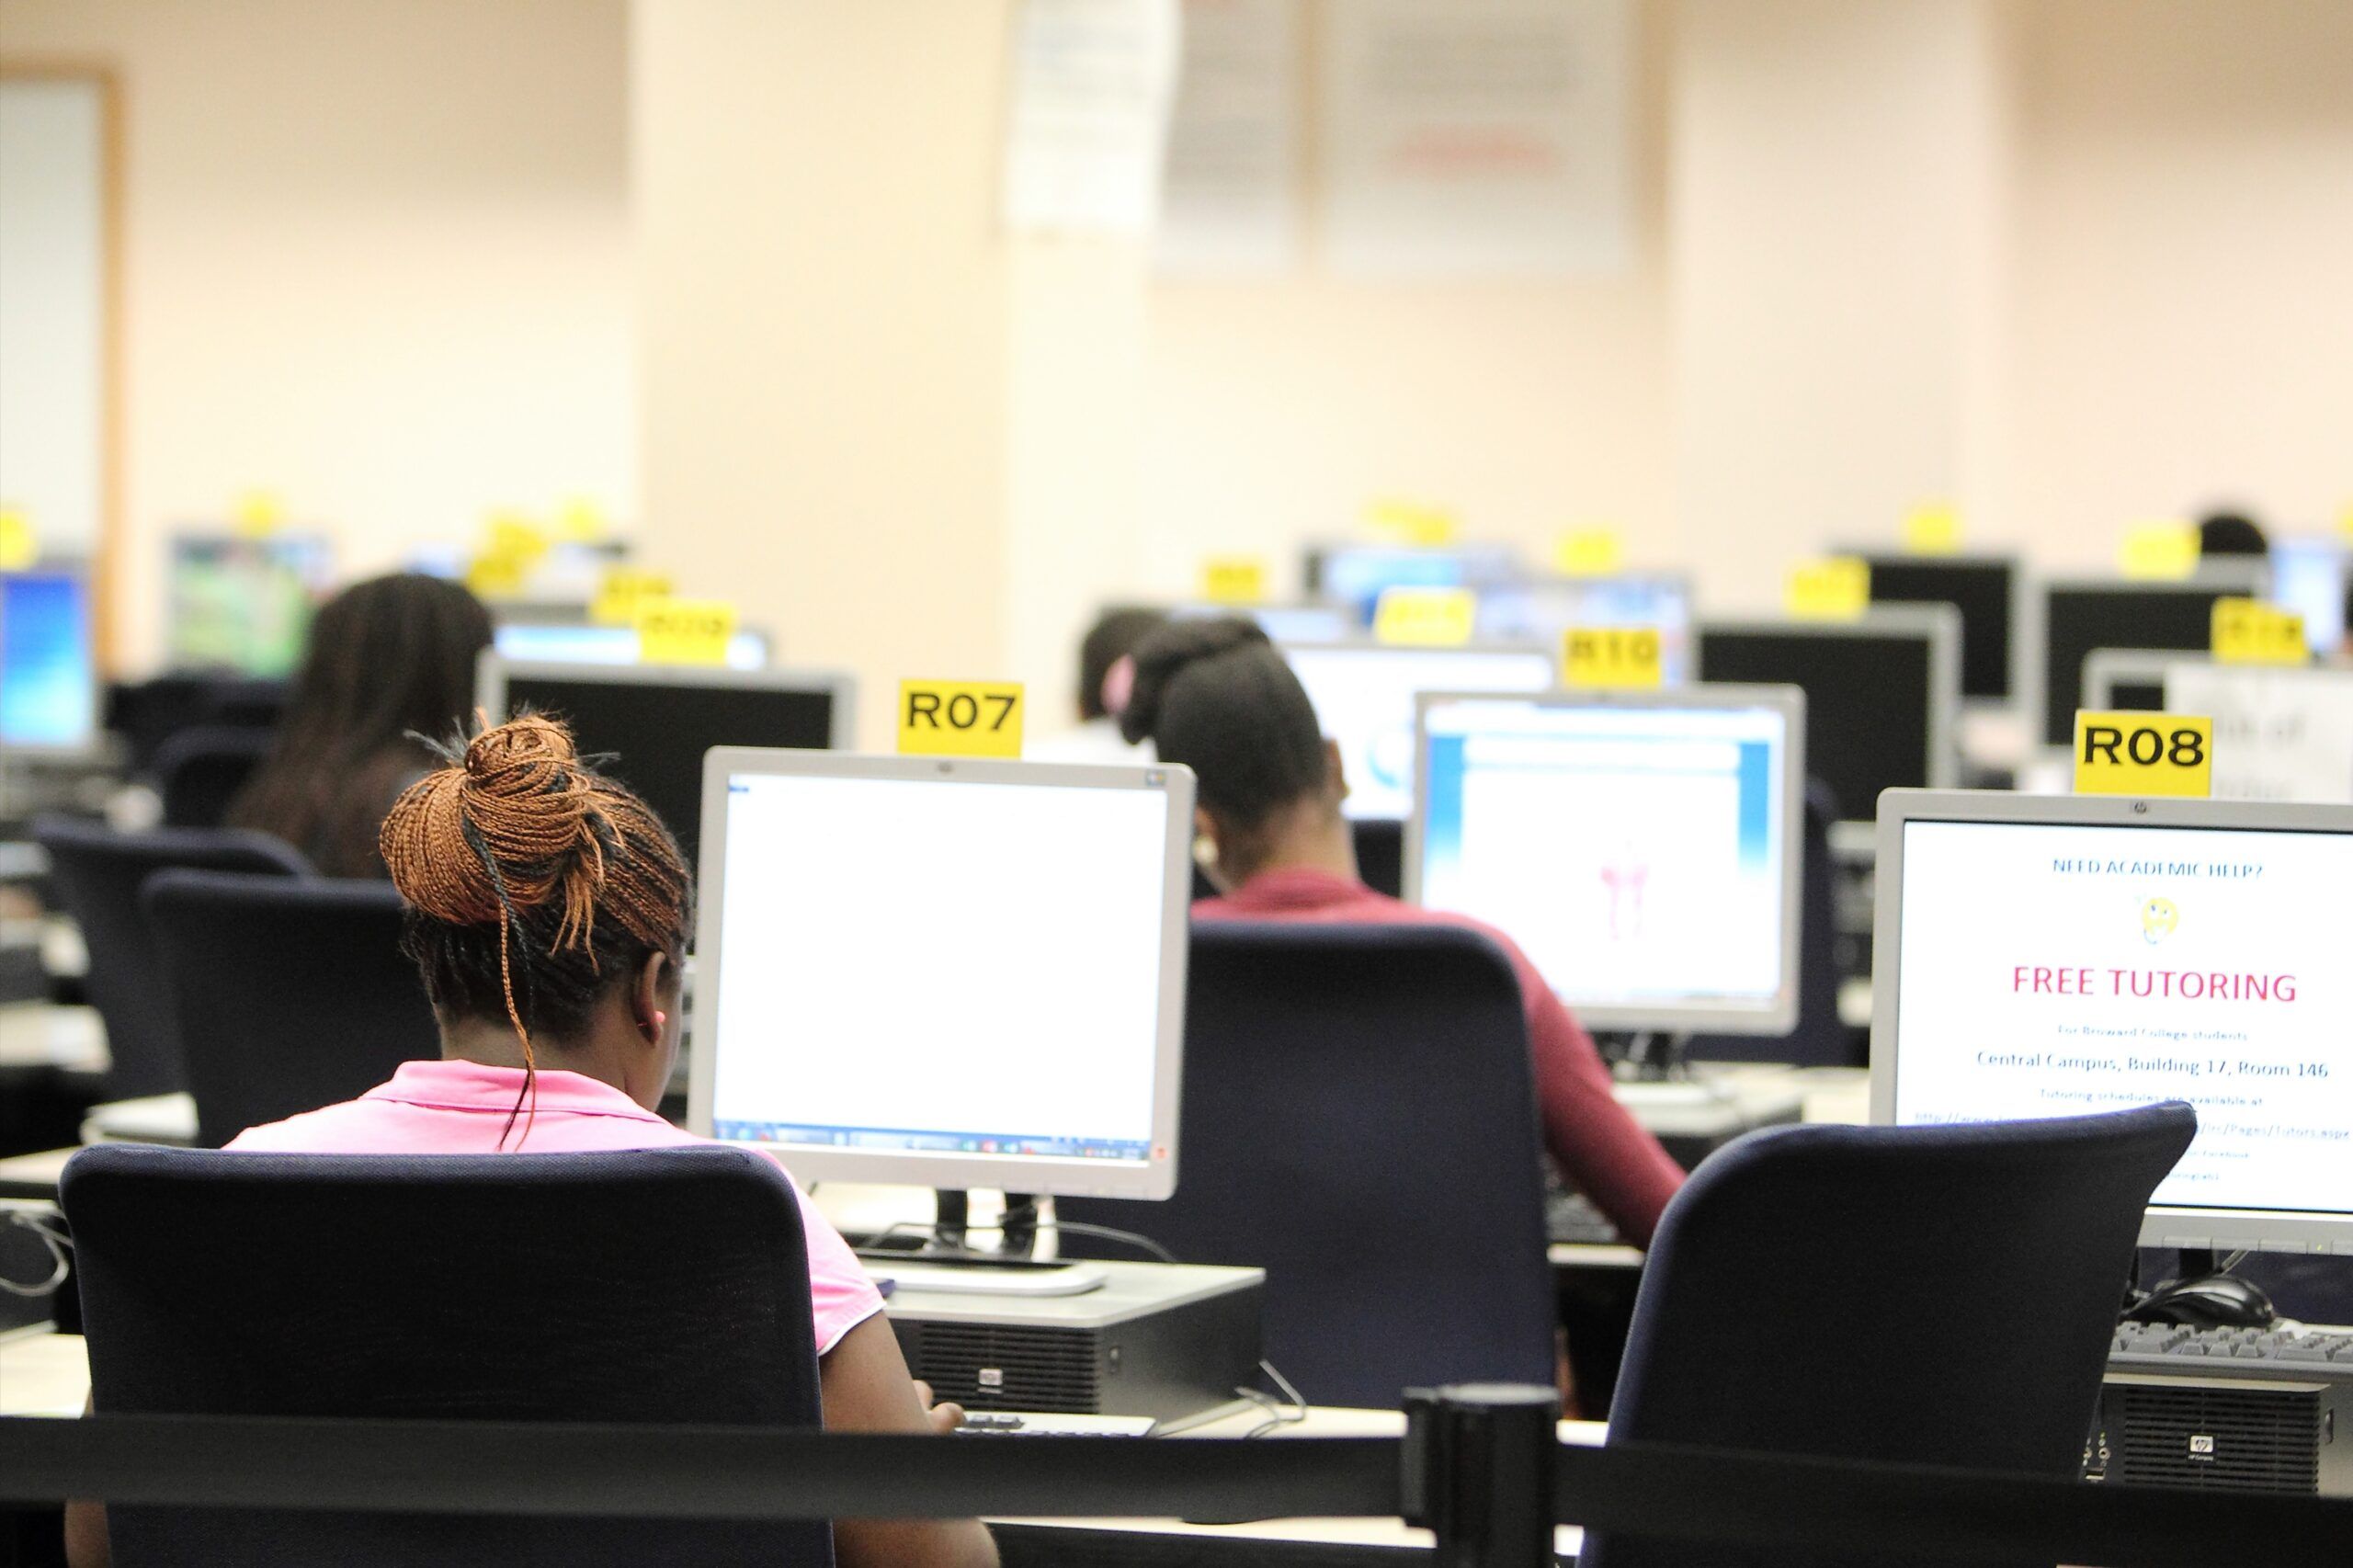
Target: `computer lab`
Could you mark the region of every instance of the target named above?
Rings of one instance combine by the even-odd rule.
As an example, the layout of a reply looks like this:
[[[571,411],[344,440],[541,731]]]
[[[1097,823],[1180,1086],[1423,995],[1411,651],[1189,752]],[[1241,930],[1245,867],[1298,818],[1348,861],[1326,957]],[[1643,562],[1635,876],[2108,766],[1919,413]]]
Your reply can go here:
[[[2347,1568],[2353,1545],[2353,5],[2291,0],[0,0],[0,1568],[362,1568],[750,1564],[807,1568]]]

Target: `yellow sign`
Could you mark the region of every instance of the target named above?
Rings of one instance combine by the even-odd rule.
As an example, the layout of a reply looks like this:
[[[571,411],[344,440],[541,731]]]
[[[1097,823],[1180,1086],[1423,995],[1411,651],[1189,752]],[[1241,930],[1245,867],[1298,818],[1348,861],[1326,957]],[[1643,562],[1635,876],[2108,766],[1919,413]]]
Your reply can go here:
[[[38,562],[40,551],[38,537],[28,513],[17,506],[0,507],[0,571],[17,571],[29,568]]]
[[[909,681],[902,681],[899,703],[898,751],[909,755],[1018,758],[1022,750],[1024,711],[1023,687],[1016,683]]]
[[[273,492],[256,490],[245,493],[238,498],[233,514],[239,536],[254,539],[267,538],[278,532],[284,523],[285,510],[281,498]]]
[[[726,664],[729,643],[735,628],[736,609],[725,601],[665,598],[644,600],[637,606],[634,619],[639,636],[641,659],[647,664],[718,665]]]
[[[1870,573],[1868,563],[1857,557],[1832,557],[1797,566],[1791,571],[1786,584],[1786,607],[1791,617],[1813,619],[1851,619],[1860,617],[1870,606]]]
[[[1567,531],[1555,540],[1554,566],[1563,575],[1602,578],[1620,572],[1623,559],[1622,539],[1614,529],[1586,528]]]
[[[604,572],[597,596],[590,607],[591,619],[600,624],[634,625],[640,606],[654,601],[670,598],[675,589],[669,574],[629,567],[612,567]]]
[[[1450,510],[1422,503],[1390,498],[1370,503],[1365,518],[1373,533],[1400,544],[1427,548],[1441,547],[1452,542],[1458,533],[1458,519]]]
[[[2302,665],[2309,660],[2309,651],[2302,615],[2248,597],[2222,598],[2214,602],[2211,617],[2211,651],[2218,663],[2243,665]]]
[[[602,508],[593,500],[585,497],[570,497],[558,506],[555,521],[555,537],[568,542],[595,543],[605,538],[608,531],[607,523]]]
[[[1962,543],[1961,519],[1959,511],[1951,503],[1937,502],[1918,506],[1905,516],[1903,525],[1904,548],[1911,554],[1935,556],[1959,553]]]
[[[1662,634],[1654,628],[1572,629],[1564,634],[1563,661],[1563,683],[1570,687],[1586,689],[1620,689],[1658,687],[1663,682]]]
[[[2200,560],[2200,539],[2196,525],[2182,521],[2139,523],[2128,528],[2120,545],[2119,565],[2124,576],[2137,580],[2181,580],[2194,574]]]
[[[529,570],[529,562],[522,559],[494,551],[483,551],[470,559],[466,574],[466,585],[477,597],[488,599],[514,598],[521,594]]]
[[[2077,711],[2074,744],[2074,789],[2079,794],[2204,798],[2211,793],[2212,721],[2209,718],[2133,711]]]
[[[2349,542],[2353,542],[2353,503],[2348,503],[2340,512],[2338,521],[2339,534]]]
[[[1212,557],[1204,562],[1201,573],[1201,597],[1211,604],[1247,606],[1265,602],[1267,572],[1265,561],[1255,557]]]
[[[1472,641],[1476,619],[1476,595],[1470,589],[1397,585],[1382,590],[1376,603],[1374,628],[1376,639],[1384,643],[1420,646],[1457,646]]]
[[[529,564],[546,553],[551,544],[547,531],[518,512],[502,511],[494,513],[486,519],[484,552],[510,557]]]

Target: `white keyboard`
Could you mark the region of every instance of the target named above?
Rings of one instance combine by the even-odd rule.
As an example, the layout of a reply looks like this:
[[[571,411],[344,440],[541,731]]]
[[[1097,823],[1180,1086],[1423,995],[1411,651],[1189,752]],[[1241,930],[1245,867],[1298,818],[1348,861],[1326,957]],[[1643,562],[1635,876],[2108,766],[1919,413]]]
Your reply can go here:
[[[968,1412],[965,1424],[957,1429],[959,1435],[985,1436],[1068,1436],[1140,1437],[1150,1436],[1157,1423],[1149,1417],[1051,1413],[1006,1412]]]

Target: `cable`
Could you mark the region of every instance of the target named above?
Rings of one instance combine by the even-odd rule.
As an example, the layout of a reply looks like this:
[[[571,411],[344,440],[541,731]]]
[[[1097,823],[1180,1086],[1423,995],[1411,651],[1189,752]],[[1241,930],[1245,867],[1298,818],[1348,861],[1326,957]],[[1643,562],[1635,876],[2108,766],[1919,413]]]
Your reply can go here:
[[[73,1245],[71,1238],[61,1230],[53,1229],[42,1219],[24,1211],[11,1209],[0,1211],[0,1220],[5,1220],[8,1225],[28,1231],[43,1244],[53,1260],[52,1271],[46,1280],[37,1284],[29,1284],[0,1276],[0,1291],[22,1298],[37,1298],[53,1294],[70,1275],[69,1253]]]
[[[1233,1390],[1237,1394],[1269,1413],[1269,1418],[1244,1435],[1244,1440],[1256,1439],[1281,1426],[1303,1424],[1307,1420],[1308,1409],[1303,1398],[1294,1385],[1269,1361],[1261,1358],[1259,1370],[1274,1382],[1290,1402],[1288,1410],[1279,1403],[1258,1391],[1238,1386]]]

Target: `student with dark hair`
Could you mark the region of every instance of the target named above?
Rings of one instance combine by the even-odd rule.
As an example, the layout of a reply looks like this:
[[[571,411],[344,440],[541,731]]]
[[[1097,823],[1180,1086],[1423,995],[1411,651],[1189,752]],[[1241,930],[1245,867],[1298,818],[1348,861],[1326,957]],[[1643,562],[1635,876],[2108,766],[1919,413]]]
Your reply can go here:
[[[409,906],[404,946],[418,965],[441,1028],[442,1060],[404,1063],[388,1082],[358,1099],[244,1131],[229,1148],[298,1153],[451,1153],[641,1149],[699,1142],[653,1112],[675,1064],[680,1032],[680,975],[693,905],[689,873],[673,836],[642,800],[579,762],[567,730],[550,719],[527,717],[487,730],[402,795],[381,827],[382,858]],[[842,1239],[802,1198],[825,1425],[829,1429],[914,1433],[950,1430],[962,1417],[955,1405],[928,1406],[928,1392],[912,1380],[871,1282]],[[995,1562],[993,1541],[976,1521],[839,1521],[835,1531],[842,1564],[980,1565]],[[76,1523],[85,1543],[93,1521],[85,1510]]]
[[[2258,523],[2244,514],[2225,511],[2206,516],[2199,524],[2200,559],[2262,557],[2268,555],[2268,535]]]
[[[1130,740],[1153,739],[1163,760],[1189,766],[1197,775],[1198,826],[1215,852],[1208,871],[1224,896],[1195,905],[1195,918],[1347,923],[1442,923],[1477,929],[1498,943],[1518,977],[1528,1017],[1538,1097],[1548,1148],[1563,1171],[1631,1242],[1646,1245],[1683,1173],[1612,1096],[1608,1072],[1588,1037],[1520,950],[1503,934],[1464,916],[1419,908],[1373,892],[1359,880],[1342,801],[1347,792],[1338,747],[1324,737],[1304,688],[1262,630],[1245,619],[1174,621],[1136,652],[1136,679],[1120,722]]]
[[[378,832],[393,800],[435,760],[416,735],[444,735],[456,729],[472,704],[477,655],[493,642],[492,619],[483,605],[463,585],[420,574],[377,576],[347,588],[320,608],[309,631],[307,648],[271,751],[228,811],[228,824],[271,833],[302,851],[323,873],[335,877],[378,878],[386,874],[377,848]]]
[[[1029,760],[1069,762],[1134,762],[1145,754],[1119,733],[1119,715],[1132,679],[1132,651],[1167,620],[1161,611],[1131,608],[1107,610],[1082,640],[1076,696],[1077,727],[1041,738],[1024,751]]]

